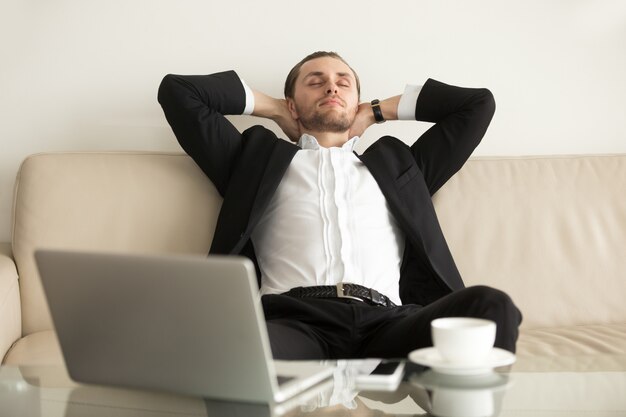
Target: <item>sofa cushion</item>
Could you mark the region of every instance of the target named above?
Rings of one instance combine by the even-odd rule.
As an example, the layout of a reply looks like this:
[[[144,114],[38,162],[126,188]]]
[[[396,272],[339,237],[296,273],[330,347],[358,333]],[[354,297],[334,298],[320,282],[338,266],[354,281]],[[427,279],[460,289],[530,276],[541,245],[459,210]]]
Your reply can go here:
[[[523,327],[530,328],[611,323],[626,323],[626,304],[623,299],[626,292],[626,255],[626,155],[493,158],[474,158],[435,195],[435,204],[445,235],[466,285],[484,284],[499,288],[510,294],[524,315]]]
[[[520,371],[547,371],[551,370],[584,371],[626,371],[626,322],[618,324],[605,324],[526,329],[522,329],[517,345],[517,353],[518,359],[514,369]]]
[[[530,329],[522,329],[517,346],[517,361],[514,366],[515,371],[613,371],[626,369],[626,324],[596,325]],[[54,331],[48,330],[33,333],[19,340],[9,351],[5,358],[5,364],[26,365],[58,365],[64,363],[58,340]]]
[[[188,156],[181,154],[127,152],[57,153],[33,155],[27,158],[20,168],[16,182],[14,212],[13,255],[19,271],[24,334],[53,328],[32,254],[38,248],[49,248],[112,251],[131,253],[181,253],[204,254],[208,253],[221,200],[212,184]]]

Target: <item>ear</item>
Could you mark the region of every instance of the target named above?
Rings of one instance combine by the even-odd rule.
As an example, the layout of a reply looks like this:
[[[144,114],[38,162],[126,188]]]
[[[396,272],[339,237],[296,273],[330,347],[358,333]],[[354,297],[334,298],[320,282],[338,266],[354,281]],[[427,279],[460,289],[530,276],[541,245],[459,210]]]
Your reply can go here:
[[[296,108],[295,101],[291,98],[286,98],[287,106],[293,120],[298,120],[299,118],[299,116]]]

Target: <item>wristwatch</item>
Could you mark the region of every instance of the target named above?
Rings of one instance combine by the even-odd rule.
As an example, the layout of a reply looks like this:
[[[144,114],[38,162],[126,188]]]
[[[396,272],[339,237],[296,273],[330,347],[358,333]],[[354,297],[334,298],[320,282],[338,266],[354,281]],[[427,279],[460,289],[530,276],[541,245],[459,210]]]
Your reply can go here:
[[[375,99],[371,101],[371,105],[374,116],[376,123],[380,124],[385,122],[385,120],[383,116],[382,111],[380,107],[380,101],[377,99]]]

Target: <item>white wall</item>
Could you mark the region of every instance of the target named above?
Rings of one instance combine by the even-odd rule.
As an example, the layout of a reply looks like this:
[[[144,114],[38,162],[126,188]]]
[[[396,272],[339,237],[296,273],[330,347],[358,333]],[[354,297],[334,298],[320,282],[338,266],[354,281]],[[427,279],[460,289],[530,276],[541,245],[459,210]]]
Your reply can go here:
[[[2,0],[0,23],[0,241],[10,240],[10,211],[14,180],[20,161],[30,153],[54,150],[142,149],[179,150],[156,101],[156,89],[164,73],[205,73],[234,68],[255,88],[280,96],[287,71],[300,59],[314,50],[337,50],[358,70],[363,83],[363,99],[382,98],[402,92],[405,82],[422,82],[429,77],[456,85],[489,87],[496,95],[497,113],[476,154],[626,153],[626,2],[619,0],[533,0],[514,2],[499,1],[335,0],[296,1],[126,0],[89,1],[81,0]],[[362,149],[380,132],[391,133],[411,142],[427,127],[413,122],[399,122],[376,126],[367,132]],[[258,121],[238,118],[237,124],[242,128]]]

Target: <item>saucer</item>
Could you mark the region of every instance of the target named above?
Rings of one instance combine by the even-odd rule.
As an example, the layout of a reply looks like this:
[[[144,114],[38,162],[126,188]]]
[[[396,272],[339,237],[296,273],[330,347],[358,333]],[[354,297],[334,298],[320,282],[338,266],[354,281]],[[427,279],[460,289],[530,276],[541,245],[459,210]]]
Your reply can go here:
[[[465,364],[459,363],[452,363],[442,358],[439,353],[434,347],[413,350],[409,355],[409,359],[417,364],[429,367],[435,371],[442,374],[457,375],[476,375],[488,373],[497,367],[509,365],[515,362],[516,357],[513,353],[494,347],[482,363]]]
[[[412,374],[409,380],[414,384],[421,386],[427,389],[440,389],[477,390],[488,390],[494,392],[508,388],[512,384],[508,374],[502,374],[494,372],[490,372],[476,375],[455,375],[439,373],[431,369],[418,374],[418,373]]]

